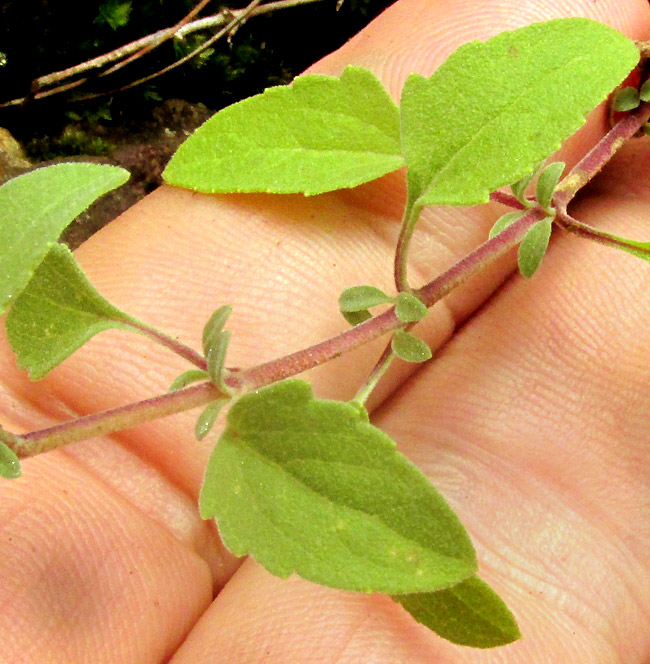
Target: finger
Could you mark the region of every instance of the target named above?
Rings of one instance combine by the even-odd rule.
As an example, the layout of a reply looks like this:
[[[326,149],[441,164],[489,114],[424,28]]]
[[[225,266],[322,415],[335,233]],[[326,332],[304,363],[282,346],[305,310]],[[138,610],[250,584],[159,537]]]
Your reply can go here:
[[[196,345],[202,325],[213,308],[227,302],[234,304],[231,363],[247,366],[298,349],[344,329],[336,314],[336,297],[345,286],[364,282],[390,288],[392,255],[398,228],[396,203],[403,196],[402,185],[394,188],[390,178],[378,184],[310,199],[299,196],[233,196],[209,197],[163,188],[83,246],[78,257],[102,293],[127,310]],[[459,2],[457,14],[428,3],[408,2],[394,7],[350,46],[319,66],[338,70],[342,58],[381,68],[380,74],[389,87],[400,85],[408,69],[433,70],[454,46],[463,41],[496,33],[501,29],[548,17],[551,11],[533,4],[521,5],[504,24],[502,9],[492,18],[493,6],[486,7],[483,20],[466,21],[470,5]],[[97,338],[38,387],[28,389],[38,399],[42,389],[57,396],[74,412],[87,413],[147,396],[166,387],[183,365],[147,344],[113,331]],[[492,205],[469,211],[427,211],[413,247],[413,270],[424,278],[434,275],[481,241],[498,213]],[[207,451],[194,445],[188,435],[190,418],[181,417],[124,434],[120,439],[142,457],[156,464],[174,483],[196,496]],[[511,266],[504,260],[436,309],[421,332],[435,349],[449,337],[457,321],[477,307],[504,278]],[[344,376],[339,370],[342,363],[332,363],[312,375],[320,395],[350,397],[374,363],[381,344],[374,344],[345,359]],[[612,3],[585,3],[564,11],[604,18],[634,37],[642,30],[642,3],[633,3],[626,14],[612,8]],[[385,389],[397,384],[401,376],[394,376]]]
[[[148,475],[131,459],[114,457],[115,463],[126,462],[132,469],[134,483],[143,477],[161,503],[157,509],[167,518],[155,519],[109,484],[95,477],[76,460],[63,453],[24,462],[24,477],[4,484],[0,506],[0,571],[3,581],[0,585],[0,632],[3,636],[3,660],[9,662],[42,662],[77,664],[84,662],[145,664],[166,661],[212,598],[212,574],[205,555],[205,544],[200,531],[195,528],[195,505],[148,469]]]
[[[379,662],[447,661],[506,661],[504,653],[482,655],[451,647],[407,622],[398,608],[387,609],[385,599],[360,597],[313,588],[301,581],[285,583],[272,579],[250,562],[242,569],[195,629],[175,661],[209,661],[218,653],[226,662],[250,661],[264,654],[268,661],[302,661],[308,656],[313,661],[355,661],[359,656]],[[533,601],[521,601],[523,595],[537,596],[531,587],[522,588],[518,578],[505,578],[501,569],[487,569],[485,576],[514,606],[518,599],[523,629],[535,637],[511,649],[511,661],[556,661],[541,650],[548,646],[560,661],[569,654],[573,661],[615,660],[619,650],[618,633],[612,630],[618,600],[633,612],[627,636],[639,628],[639,606],[628,594],[614,594],[608,604],[607,620],[601,621],[597,611],[587,616],[592,622],[586,630],[580,619],[594,597],[571,595],[574,585],[588,581],[589,575],[604,571],[598,560],[588,558],[576,578],[572,577],[578,563],[592,551],[594,541],[606,548],[609,544],[601,534],[585,527],[579,545],[561,572],[561,580],[569,588],[564,595],[553,594],[553,577],[544,578],[544,590],[551,598],[541,607]],[[490,481],[484,494],[472,496],[478,504],[482,499],[491,510],[501,501],[503,478],[491,464],[481,471],[481,461],[470,457],[469,466],[479,465],[480,474],[471,466],[460,481],[445,458],[428,462],[426,450],[421,452],[422,440],[428,441],[433,436],[423,436],[420,424],[423,412],[431,403],[432,384],[422,379],[422,388],[416,396],[409,392],[409,401],[420,406],[417,413],[410,411],[403,416],[396,412],[397,432],[406,431],[406,441],[420,441],[420,446],[411,450],[415,459],[436,468],[444,486],[447,472],[448,495],[461,494],[455,506],[462,508],[465,488],[492,471],[499,481]],[[481,398],[467,405],[462,398],[462,389],[473,379],[473,367],[479,365],[483,354],[477,352],[471,356],[476,363],[459,375],[450,369],[448,373],[459,392],[457,408],[448,408],[458,419],[480,424],[483,410],[472,411],[485,394],[492,394],[492,383],[481,382]],[[554,506],[561,533],[574,531],[573,511],[555,496]],[[519,528],[530,514],[522,507],[510,528],[503,524],[506,539],[521,533],[532,536],[530,528]],[[573,602],[569,615],[557,618],[558,605],[564,597]],[[503,550],[503,542],[492,545],[487,536],[482,553]],[[626,644],[636,653],[645,651],[645,644],[633,639]],[[617,573],[621,570],[615,564],[616,550],[609,547],[607,558]],[[517,314],[524,308],[507,300],[506,311]],[[516,509],[521,496],[512,490],[509,507]],[[428,431],[437,432],[436,418],[426,417]],[[477,337],[493,338],[494,330],[482,328]],[[631,579],[623,574],[616,579],[631,587]],[[516,421],[525,411],[525,403],[511,418]],[[602,486],[603,477],[594,475],[594,487]],[[530,579],[536,570],[524,570]],[[549,284],[541,284],[542,292],[549,289]],[[488,524],[492,515],[483,513]],[[549,320],[554,320],[553,313],[546,312]],[[635,558],[627,553],[626,562]],[[545,515],[543,508],[535,514]],[[386,631],[385,622],[393,626]],[[538,425],[533,421],[531,431]]]
[[[172,662],[177,664],[210,662],[289,661],[407,663],[503,663],[569,661],[578,664],[600,661],[644,664],[650,655],[650,637],[645,628],[650,597],[648,538],[650,534],[650,446],[648,386],[650,335],[644,322],[650,315],[650,267],[634,257],[565,235],[558,238],[532,281],[516,276],[441,352],[436,360],[403,386],[375,415],[374,421],[398,441],[400,448],[426,472],[460,515],[477,548],[480,575],[500,593],[517,617],[524,639],[498,651],[480,651],[453,646],[420,627],[387,598],[318,588],[300,579],[278,580],[249,560],[237,573],[196,626]],[[650,200],[603,196],[579,202],[575,210],[585,221],[619,234],[640,235],[650,212]]]
[[[295,330],[292,344],[305,344],[340,329],[333,324],[327,302],[334,308],[339,290],[358,280],[388,285],[396,219],[394,190],[388,179],[377,186],[306,201],[299,197],[223,197],[219,199],[162,190],[86,246],[79,254],[101,291],[126,309],[185,338],[198,340],[201,325],[213,307],[230,299],[240,312],[234,322],[241,340],[235,360],[250,363],[293,349],[284,336],[287,329]],[[159,519],[177,538],[183,530],[177,519],[178,498],[168,498],[151,479],[147,469],[153,466],[180,488],[195,496],[205,460],[206,448],[196,448],[186,432],[191,430],[190,418],[178,418],[173,424],[157,423],[126,434],[119,441],[128,448],[126,459],[120,456],[122,450],[104,439],[78,445],[68,453],[80,460],[87,473],[86,491],[93,495],[98,479],[154,520]],[[114,405],[163,389],[182,366],[148,347],[117,333],[99,339],[37,389],[23,381],[2,358],[10,389],[20,397],[32,400],[39,408],[39,417],[57,419]],[[440,268],[471,247],[479,228],[490,225],[496,213],[479,211],[473,215],[431,216],[430,228],[440,233],[451,227],[467,232],[464,241],[432,252],[429,268]],[[314,377],[322,393],[344,396],[355,388],[348,385],[362,380],[377,351],[359,353],[357,365],[348,363],[342,379],[329,369]],[[504,269],[490,274],[456,302],[456,317],[476,306],[503,279]],[[433,345],[441,344],[453,327],[453,319],[444,310],[433,316],[427,335]],[[193,611],[204,601],[206,584],[196,584]],[[45,534],[33,524],[34,552],[39,552]],[[232,228],[239,223],[248,254],[242,254],[242,242],[233,239]],[[195,521],[186,527],[200,539],[210,540]],[[351,262],[354,267],[332,274],[330,268]],[[139,587],[132,582],[124,592],[136,598]],[[264,260],[270,271],[261,275],[254,269]],[[92,512],[85,523],[88,534],[93,531],[94,518]],[[52,601],[50,610],[66,612],[66,608]],[[312,219],[296,230],[295,218]],[[158,499],[169,499],[168,508],[161,511]],[[7,409],[4,420],[21,418]],[[175,596],[174,584],[163,589]],[[151,639],[168,647],[171,641]],[[152,555],[158,555],[158,546],[151,547]],[[331,236],[337,237],[338,244],[332,247]],[[262,321],[258,336],[253,329]],[[37,644],[47,647],[47,638]],[[24,606],[16,604],[18,614]]]

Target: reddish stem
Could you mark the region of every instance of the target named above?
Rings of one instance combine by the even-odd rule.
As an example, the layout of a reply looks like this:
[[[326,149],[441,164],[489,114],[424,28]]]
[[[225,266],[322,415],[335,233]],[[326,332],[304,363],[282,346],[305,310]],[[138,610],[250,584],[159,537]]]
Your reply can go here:
[[[98,413],[20,437],[27,449],[18,443],[12,444],[9,435],[6,440],[19,456],[28,456],[67,443],[121,429],[207,403],[223,396],[216,386],[206,383],[108,411]],[[308,348],[251,368],[230,373],[226,380],[228,387],[243,391],[253,390],[296,375],[361,346],[404,325],[394,313],[391,309],[339,335]],[[535,206],[497,236],[485,242],[442,274],[414,293],[429,308],[458,286],[519,243],[529,229],[547,214]],[[571,171],[560,183],[553,201],[560,220],[568,218],[566,207],[577,191],[595,176],[625,141],[634,136],[650,117],[650,103],[643,103],[637,110],[620,120],[610,131]],[[494,192],[492,199],[518,209],[523,207],[519,201],[503,192]]]
[[[643,127],[650,117],[650,103],[644,101],[638,108],[626,115],[614,125],[610,131],[580,160],[562,180],[555,191],[553,198],[553,205],[557,211],[565,212],[569,203],[580,189],[586,185],[609,161],[617,151]]]
[[[227,381],[229,386],[238,389],[253,390],[303,372],[335,358],[404,325],[396,316],[393,308],[366,321],[343,333],[311,347],[243,371]],[[531,227],[547,215],[541,208],[533,208],[500,234],[484,243],[457,263],[444,273],[415,292],[415,296],[422,300],[427,307],[431,307],[461,283],[482,270],[486,265],[499,257],[518,244]]]
[[[17,455],[22,458],[36,455],[72,442],[103,435],[203,405],[225,396],[213,383],[202,383],[183,390],[78,418],[78,419],[22,435],[16,441],[4,440]]]

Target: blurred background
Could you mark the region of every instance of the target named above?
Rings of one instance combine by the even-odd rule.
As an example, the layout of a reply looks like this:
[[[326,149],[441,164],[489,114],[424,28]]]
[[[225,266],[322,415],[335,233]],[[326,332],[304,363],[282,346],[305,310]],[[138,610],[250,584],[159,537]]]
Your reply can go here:
[[[160,174],[170,156],[189,133],[218,109],[274,85],[285,84],[319,58],[343,44],[395,0],[238,0],[228,3],[205,0],[47,0],[7,0],[0,4],[0,182],[38,164],[53,160],[87,158],[121,165],[133,172],[132,178],[106,211],[93,210],[94,219],[85,218],[83,235],[69,240],[75,246],[91,232],[160,184]],[[168,29],[177,27],[176,36]]]

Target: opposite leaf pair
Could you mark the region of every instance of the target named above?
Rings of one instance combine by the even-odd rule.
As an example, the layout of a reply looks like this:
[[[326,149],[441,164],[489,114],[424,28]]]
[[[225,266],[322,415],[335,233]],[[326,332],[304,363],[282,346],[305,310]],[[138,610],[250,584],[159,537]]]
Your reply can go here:
[[[342,314],[349,323],[356,325],[371,318],[370,308],[383,304],[394,304],[395,314],[399,320],[407,325],[418,322],[424,319],[428,313],[427,307],[416,297],[410,293],[400,292],[396,297],[391,297],[376,287],[370,286],[358,286],[345,289],[339,299],[339,307]],[[403,329],[396,331],[391,340],[391,347],[395,356],[405,361],[412,362],[424,362],[432,357],[431,351],[426,343]]]

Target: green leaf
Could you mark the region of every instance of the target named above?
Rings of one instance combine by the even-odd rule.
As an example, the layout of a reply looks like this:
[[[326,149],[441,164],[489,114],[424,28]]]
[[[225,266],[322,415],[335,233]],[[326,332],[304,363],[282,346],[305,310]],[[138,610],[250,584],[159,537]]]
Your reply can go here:
[[[640,102],[639,92],[635,87],[627,86],[618,91],[612,106],[615,111],[629,111],[638,107]]]
[[[425,342],[411,334],[402,330],[397,330],[392,338],[391,345],[393,353],[399,358],[408,362],[423,362],[429,360],[432,356],[431,350]]]
[[[650,263],[650,242],[643,242],[634,240],[602,231],[595,228],[589,228],[590,233],[593,235],[595,240],[601,242],[607,246],[624,251],[644,260]]]
[[[340,78],[311,74],[296,78],[292,85],[275,87],[223,109],[196,131],[178,150],[163,173],[166,183],[208,193],[236,192],[302,193],[312,195],[358,185],[400,168],[404,163],[401,153],[398,109],[378,80],[370,71],[349,65]]]
[[[489,237],[490,239],[496,236],[523,216],[528,210],[522,210],[520,211],[506,213],[497,220],[489,232]]]
[[[6,319],[6,326],[9,343],[16,354],[19,365],[28,370],[33,381],[41,378],[80,347],[95,334],[110,328],[132,329],[131,324],[137,321],[112,305],[99,294],[87,280],[70,251],[65,245],[55,244],[38,267],[28,285],[16,299]]]
[[[650,101],[650,79],[644,82],[639,91],[639,100],[645,102]]]
[[[406,595],[393,595],[393,599],[402,605],[416,620],[446,639],[457,644],[479,648],[491,648],[511,643],[521,637],[516,621],[504,602],[486,583],[474,576],[454,586],[437,592]]]
[[[574,133],[584,122],[585,117],[627,74],[638,63],[639,53],[634,43],[608,26],[583,18],[566,18],[540,23],[500,34],[484,43],[472,42],[461,47],[428,79],[416,74],[411,75],[404,86],[401,105],[403,148],[408,170],[409,199],[419,206],[435,204],[474,205],[487,202],[492,191],[516,181],[531,171],[535,164],[557,150],[563,140]]]
[[[428,314],[428,310],[425,304],[412,294],[405,292],[400,292],[396,297],[395,314],[399,320],[406,323],[413,322],[417,322],[425,318]]]
[[[536,184],[536,199],[539,205],[544,209],[548,210],[551,205],[553,194],[565,167],[565,162],[553,162],[544,168],[540,174]]]
[[[99,6],[99,13],[93,22],[99,25],[108,24],[113,31],[128,24],[132,6],[131,0],[122,1],[118,0],[108,0]]]
[[[22,472],[19,459],[16,455],[4,442],[0,441],[0,477],[7,479],[14,479],[21,476]]]
[[[195,369],[193,370],[188,370],[177,377],[169,387],[168,392],[174,392],[184,388],[194,382],[211,380],[208,373],[199,369]]]
[[[612,246],[650,262],[650,242],[641,242],[617,236],[609,235],[613,240],[625,243],[626,246],[617,245],[608,243],[608,246]]]
[[[513,194],[520,202],[528,207],[530,206],[530,202],[526,197],[526,190],[529,185],[543,164],[543,162],[538,162],[529,173],[509,186]]]
[[[204,439],[210,431],[224,406],[230,400],[226,399],[219,399],[209,404],[202,412],[198,418],[195,425],[195,437],[200,441]]]
[[[212,453],[199,499],[202,518],[216,517],[223,543],[237,556],[250,554],[272,574],[285,578],[293,573],[323,585],[357,591],[401,592],[428,591],[447,587],[471,576],[476,568],[475,554],[467,535],[455,515],[423,474],[395,448],[395,442],[369,423],[366,411],[357,404],[313,399],[309,384],[291,379],[243,396],[229,411],[227,428]]]
[[[209,349],[207,355],[207,370],[210,377],[215,384],[223,388],[224,386],[223,376],[225,360],[229,343],[231,338],[231,331],[222,331]]]
[[[10,300],[24,288],[35,270],[66,226],[97,198],[124,183],[129,177],[128,172],[120,168],[100,164],[66,163],[38,169],[10,180],[0,187],[0,247],[3,247],[2,268],[0,275],[0,314],[4,311]]]
[[[204,327],[202,337],[202,345],[204,353],[207,356],[211,347],[218,338],[228,318],[232,312],[232,305],[224,305],[215,310]]]
[[[362,311],[377,305],[391,303],[395,300],[378,288],[367,285],[361,286],[356,286],[345,289],[341,294],[339,298],[339,308],[342,313],[346,313]]]
[[[348,323],[355,326],[373,317],[369,310],[359,310],[361,311],[343,312],[342,313],[343,316]]]
[[[522,275],[529,278],[536,272],[547,249],[552,231],[552,219],[548,217],[533,225],[524,237],[519,247],[518,254],[518,261],[519,269]]]

